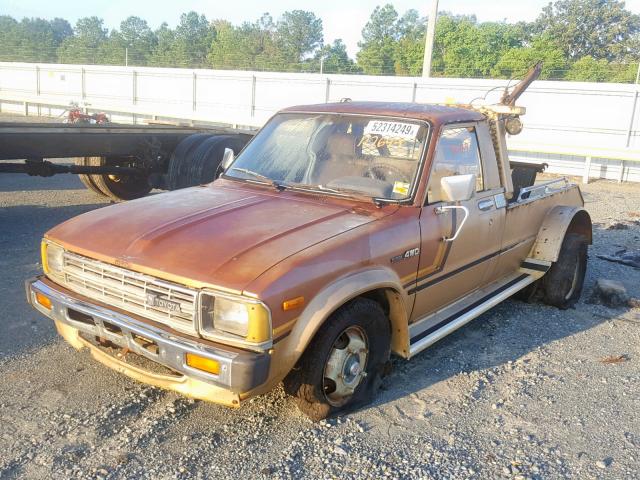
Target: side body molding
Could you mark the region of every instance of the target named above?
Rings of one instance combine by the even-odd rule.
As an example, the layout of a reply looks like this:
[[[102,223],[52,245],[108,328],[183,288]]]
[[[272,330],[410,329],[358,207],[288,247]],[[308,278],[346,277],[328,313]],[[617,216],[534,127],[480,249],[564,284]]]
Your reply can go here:
[[[556,206],[549,211],[543,221],[535,241],[529,254],[529,258],[551,262],[557,261],[558,257],[564,238],[567,233],[578,233],[586,237],[589,244],[592,244],[592,224],[591,219],[588,213],[584,208],[575,206]]]

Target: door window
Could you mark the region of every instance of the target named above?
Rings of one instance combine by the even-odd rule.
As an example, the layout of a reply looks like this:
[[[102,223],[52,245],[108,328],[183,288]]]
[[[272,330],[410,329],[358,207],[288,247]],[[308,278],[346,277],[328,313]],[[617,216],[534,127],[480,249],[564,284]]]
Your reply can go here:
[[[435,153],[430,176],[428,190],[428,203],[435,203],[444,200],[441,189],[441,181],[443,177],[468,174],[476,174],[476,191],[484,191],[482,168],[476,132],[474,127],[449,127],[444,129],[439,138]]]

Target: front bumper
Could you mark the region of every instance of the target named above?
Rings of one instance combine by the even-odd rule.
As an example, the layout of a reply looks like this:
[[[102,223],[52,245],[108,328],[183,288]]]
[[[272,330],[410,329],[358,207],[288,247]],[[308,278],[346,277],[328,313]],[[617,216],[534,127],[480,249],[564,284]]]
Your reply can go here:
[[[53,320],[60,335],[76,349],[88,348],[94,358],[109,367],[139,381],[178,392],[191,397],[237,407],[243,394],[259,386],[267,380],[270,362],[270,354],[229,350],[171,333],[124,313],[90,302],[43,277],[26,281],[27,299],[33,307]],[[108,353],[89,340],[98,338],[141,356],[170,370],[172,374],[158,373],[129,363]],[[192,368],[185,363],[185,356],[188,352],[217,361],[220,367],[217,375]],[[37,291],[51,300],[51,309],[47,309],[35,300]]]

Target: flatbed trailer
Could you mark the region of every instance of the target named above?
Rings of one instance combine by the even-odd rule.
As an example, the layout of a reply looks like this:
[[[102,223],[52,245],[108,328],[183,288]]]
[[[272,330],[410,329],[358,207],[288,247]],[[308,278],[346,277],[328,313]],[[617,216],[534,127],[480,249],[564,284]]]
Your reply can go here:
[[[83,183],[94,192],[117,201],[133,199],[146,195],[152,188],[173,189],[204,183],[213,180],[225,149],[230,147],[236,154],[252,136],[252,132],[216,126],[131,125],[110,123],[101,125],[91,124],[36,123],[18,122],[0,122],[0,173],[24,173],[34,176],[50,176],[63,173],[79,174]],[[61,165],[44,159],[74,158],[74,165]],[[7,160],[25,160],[20,162],[7,162]]]

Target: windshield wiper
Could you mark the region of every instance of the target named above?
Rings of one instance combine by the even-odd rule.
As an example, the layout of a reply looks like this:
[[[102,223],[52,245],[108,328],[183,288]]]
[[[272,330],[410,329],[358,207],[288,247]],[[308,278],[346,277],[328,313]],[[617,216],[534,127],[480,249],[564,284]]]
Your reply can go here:
[[[369,196],[359,191],[350,189],[338,189],[319,184],[314,184],[294,183],[284,185],[284,187],[294,189],[315,192],[319,191],[324,192],[328,192],[340,195],[345,195],[351,198],[362,201],[373,202],[377,207],[389,202]]]
[[[376,198],[365,194],[357,190],[345,188],[335,188],[329,187],[325,185],[317,185],[317,188],[322,191],[327,191],[332,193],[343,194],[356,199],[360,200],[373,202],[376,206],[380,206],[387,202],[381,199]]]
[[[237,171],[246,174],[263,181],[263,182],[268,184],[274,187],[280,191],[285,190],[286,186],[264,175],[249,169],[238,167],[232,167],[229,171]]]

